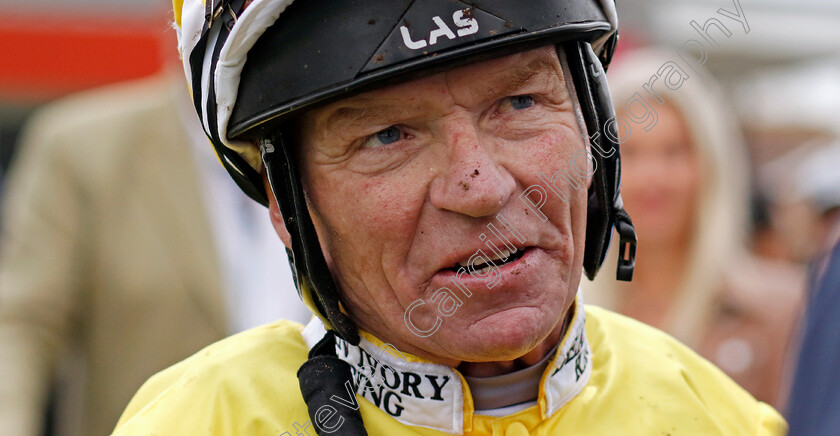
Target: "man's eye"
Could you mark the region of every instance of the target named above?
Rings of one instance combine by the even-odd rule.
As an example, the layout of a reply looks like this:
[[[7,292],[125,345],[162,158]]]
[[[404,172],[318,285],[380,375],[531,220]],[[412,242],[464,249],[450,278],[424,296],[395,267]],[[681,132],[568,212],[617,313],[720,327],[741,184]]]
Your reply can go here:
[[[502,109],[506,109],[508,105],[515,110],[520,110],[529,108],[533,105],[534,101],[533,97],[530,95],[519,95],[506,98],[502,104]]]
[[[402,133],[399,128],[395,126],[391,126],[376,133],[368,138],[364,145],[365,148],[374,148],[393,143],[402,139]]]

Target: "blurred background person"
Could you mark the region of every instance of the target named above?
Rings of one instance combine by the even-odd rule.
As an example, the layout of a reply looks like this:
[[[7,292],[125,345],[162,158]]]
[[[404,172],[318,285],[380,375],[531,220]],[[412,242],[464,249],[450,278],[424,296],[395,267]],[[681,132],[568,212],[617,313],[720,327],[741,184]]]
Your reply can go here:
[[[0,232],[0,435],[37,436],[48,430],[57,435],[107,435],[134,392],[151,375],[227,335],[280,318],[306,322],[310,313],[297,298],[283,247],[265,216],[268,211],[246,198],[231,181],[208,145],[193,109],[178,66],[146,79],[90,91],[42,107],[28,122],[5,181]],[[55,414],[44,423],[51,397]],[[166,34],[165,48],[175,47]],[[177,59],[177,53],[168,52],[169,61]],[[155,27],[159,40],[165,28]],[[166,17],[165,7],[155,11]]]
[[[602,278],[583,285],[587,302],[604,306],[665,330],[709,359],[760,400],[779,406],[786,354],[799,311],[802,279],[790,266],[753,257],[747,251],[750,173],[746,150],[732,111],[727,108],[716,85],[706,73],[699,73],[683,63],[684,80],[680,86],[665,86],[661,80],[650,93],[642,87],[668,63],[674,71],[676,53],[649,49],[624,53],[607,73],[618,115],[625,120],[648,118],[649,124],[628,123],[617,132],[622,139],[622,196],[640,237],[635,274],[631,283],[620,283]],[[607,272],[615,264],[617,255],[613,248],[608,256]]]
[[[840,56],[835,55],[798,65],[749,75],[748,84],[737,89],[736,100],[753,149],[753,161],[757,169],[756,186],[766,217],[757,227],[753,245],[754,251],[762,255],[806,265],[816,258],[823,257],[833,244],[825,226],[832,220],[840,203],[840,155],[837,151],[840,140],[840,124],[836,121],[840,110]]]
[[[840,254],[837,242],[840,237],[840,125],[836,122],[840,109],[840,57],[836,53],[796,65],[750,75],[747,86],[739,87],[736,97],[756,155],[754,159],[759,169],[756,184],[764,201],[767,219],[754,241],[756,251],[780,259],[786,259],[806,267],[808,271],[807,312],[798,327],[795,349],[800,350],[788,360],[794,375],[786,412],[792,436],[811,436],[836,435],[840,426],[840,380],[837,369],[840,359],[840,325],[837,314],[840,310]]]
[[[821,436],[836,435],[840,426],[840,373],[836,370],[840,357],[840,286],[840,187],[840,139],[828,143],[806,144],[801,149],[790,152],[785,161],[795,160],[792,168],[784,173],[790,181],[789,188],[783,191],[784,197],[777,207],[786,211],[799,210],[802,217],[803,228],[798,229],[811,253],[812,260],[808,265],[809,288],[806,314],[800,325],[798,355],[793,360],[795,371],[787,411],[792,436]]]
[[[724,94],[735,107],[748,147],[753,173],[753,227],[747,238],[748,247],[758,255],[793,263],[802,268],[813,259],[814,247],[809,237],[813,223],[800,200],[790,197],[788,192],[795,182],[792,173],[802,152],[837,137],[840,132],[837,116],[840,112],[840,2],[833,0],[709,0],[700,2],[693,0],[623,0],[616,4],[621,19],[621,40],[615,62],[620,60],[621,50],[636,45],[653,45],[663,47],[671,57],[683,63],[680,54],[701,64],[720,82]],[[738,13],[741,23],[728,17],[735,17]]]
[[[840,360],[840,319],[837,315],[840,311],[840,246],[835,238],[833,253],[829,252],[813,271],[814,279],[810,288],[808,305],[790,398],[787,416],[792,436],[835,436],[840,428],[840,373],[837,369],[837,364]],[[840,233],[840,222],[834,220],[832,233]]]

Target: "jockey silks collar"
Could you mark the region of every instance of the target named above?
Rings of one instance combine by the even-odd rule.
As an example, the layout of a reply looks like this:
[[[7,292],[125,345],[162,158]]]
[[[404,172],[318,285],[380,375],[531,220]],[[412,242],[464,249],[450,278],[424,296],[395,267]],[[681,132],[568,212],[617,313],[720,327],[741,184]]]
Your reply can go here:
[[[430,428],[453,434],[463,434],[471,428],[472,417],[475,411],[467,382],[456,369],[428,361],[410,354],[400,352],[388,344],[384,344],[369,333],[363,331],[360,346],[354,346],[339,338],[336,339],[336,355],[351,366],[355,391],[358,396],[363,398],[403,424]],[[580,291],[574,304],[574,316],[567,331],[542,376],[537,404],[544,419],[550,417],[577,395],[588,382],[592,369],[591,349],[585,333],[585,314]],[[314,318],[301,333],[310,349],[327,333],[319,318]]]

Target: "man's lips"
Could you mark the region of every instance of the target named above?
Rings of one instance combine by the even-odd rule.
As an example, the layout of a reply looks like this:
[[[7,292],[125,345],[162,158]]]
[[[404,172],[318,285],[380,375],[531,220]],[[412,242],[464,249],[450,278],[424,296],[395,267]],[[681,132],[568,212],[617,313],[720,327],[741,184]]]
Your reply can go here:
[[[479,292],[497,288],[505,288],[519,283],[523,280],[528,280],[528,272],[534,269],[547,260],[545,251],[537,247],[525,247],[514,253],[503,263],[495,260],[492,265],[486,265],[481,272],[478,268],[483,265],[476,265],[471,269],[467,266],[456,266],[439,270],[432,279],[431,285],[436,289],[447,287],[452,289],[461,288],[466,288],[471,292]]]
[[[498,254],[488,255],[489,259],[482,258],[482,263],[475,263],[470,267],[468,258],[451,267],[444,269],[457,273],[461,268],[465,268],[469,273],[474,271],[477,275],[484,275],[493,267],[500,267],[516,261],[522,257],[527,248],[522,248],[512,252],[508,250],[501,250]]]
[[[475,271],[486,265],[488,260],[498,267],[501,263],[500,258],[505,260],[505,264],[522,256],[523,252],[531,247],[525,245],[528,241],[523,239],[521,243],[511,238],[504,241],[487,239],[484,244],[467,248],[463,247],[456,251],[447,253],[440,261],[438,265],[438,273],[449,271],[456,272],[461,268],[469,269],[470,260],[473,259],[472,266]]]

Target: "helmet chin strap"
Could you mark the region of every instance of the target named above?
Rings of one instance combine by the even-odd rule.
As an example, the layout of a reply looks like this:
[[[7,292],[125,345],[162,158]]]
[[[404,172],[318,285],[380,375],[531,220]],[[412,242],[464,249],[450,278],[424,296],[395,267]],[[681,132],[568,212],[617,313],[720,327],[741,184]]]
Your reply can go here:
[[[297,374],[302,396],[306,404],[311,421],[319,434],[328,434],[340,429],[340,435],[367,436],[360,410],[344,407],[331,409],[337,416],[330,419],[334,424],[332,428],[320,429],[319,411],[323,406],[331,404],[331,397],[344,398],[355,395],[350,365],[336,356],[336,333],[353,345],[359,345],[360,339],[356,325],[340,309],[340,302],[337,288],[325,261],[315,229],[308,211],[299,175],[289,146],[283,144],[282,136],[278,133],[272,137],[261,140],[259,145],[269,184],[291,238],[292,249],[288,254],[299,293],[303,292],[304,286],[308,286],[317,310],[332,324],[334,331],[330,331],[310,350],[307,361],[300,367]],[[277,195],[280,191],[287,195]]]
[[[589,43],[584,41],[573,41],[557,45],[558,56],[562,59],[564,55],[570,71],[580,111],[582,112],[586,130],[590,136],[589,140],[597,166],[589,191],[584,262],[584,272],[590,280],[596,276],[609,248],[613,227],[619,235],[619,259],[616,274],[616,279],[627,281],[632,279],[635,262],[636,246],[636,234],[629,216],[623,208],[619,192],[620,180],[620,162],[615,132],[608,131],[609,121],[615,117],[602,60],[597,57]]]
[[[356,325],[340,308],[340,298],[337,287],[323,255],[317,234],[309,214],[299,174],[288,144],[283,144],[282,134],[278,133],[260,141],[261,154],[272,193],[278,205],[291,239],[292,246],[290,260],[299,293],[303,292],[304,286],[307,287],[319,313],[330,322],[338,335],[353,345],[358,345],[360,338]]]

